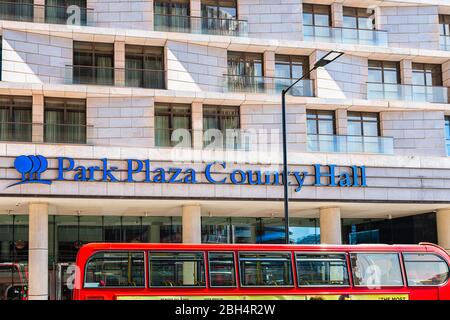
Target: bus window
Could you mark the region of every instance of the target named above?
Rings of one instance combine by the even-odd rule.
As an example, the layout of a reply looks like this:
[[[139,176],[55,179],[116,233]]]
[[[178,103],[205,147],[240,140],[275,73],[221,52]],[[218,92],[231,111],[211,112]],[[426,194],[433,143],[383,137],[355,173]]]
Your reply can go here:
[[[240,274],[241,286],[291,286],[293,285],[291,261],[291,253],[263,252],[239,252]]]
[[[21,300],[25,294],[26,284],[26,280],[22,273],[18,264],[6,263],[0,263],[0,300]]]
[[[403,282],[399,260],[399,255],[396,253],[351,253],[350,255],[354,284],[356,286],[378,287],[383,286],[402,286]]]
[[[209,262],[209,267],[210,287],[236,287],[235,270],[234,257],[234,253],[230,252],[211,252],[208,254]]]
[[[86,270],[84,288],[90,288],[125,287],[145,287],[145,277],[144,254],[143,252],[98,252],[91,257],[86,265]]]
[[[449,276],[449,269],[447,263],[440,257],[434,254],[410,253],[406,253],[403,255],[405,264],[408,286],[437,286],[446,282]]]
[[[205,277],[204,252],[150,252],[149,255],[150,277],[150,287],[206,287]]]
[[[349,286],[349,280],[347,268],[346,258],[345,254],[332,254],[310,253],[297,253],[296,258],[298,281],[299,286]]]

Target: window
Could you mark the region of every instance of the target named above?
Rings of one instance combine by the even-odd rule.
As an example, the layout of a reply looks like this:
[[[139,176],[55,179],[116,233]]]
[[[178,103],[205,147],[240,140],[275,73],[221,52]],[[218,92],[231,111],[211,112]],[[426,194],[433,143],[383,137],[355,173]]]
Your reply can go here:
[[[263,67],[263,58],[262,54],[241,52],[228,52],[228,88],[232,91],[254,91],[256,92],[264,90]]]
[[[276,55],[275,56],[275,76],[278,78],[297,79],[301,77],[309,71],[309,57],[305,56]],[[307,78],[309,78],[309,74]]]
[[[125,52],[126,52],[125,63],[125,72],[126,86],[133,87],[164,89],[165,87],[164,56],[164,48],[158,47],[147,47],[130,45],[126,45]]]
[[[150,283],[150,287],[206,287],[205,277],[204,252],[149,252]]]
[[[86,144],[86,101],[77,99],[45,98],[44,107],[44,141],[51,143],[65,143]]]
[[[331,26],[331,7],[327,5],[307,4],[303,4],[303,24],[309,26]]]
[[[335,111],[317,110],[307,110],[307,129],[308,135],[335,135]]]
[[[130,287],[145,287],[145,277],[144,254],[143,252],[97,252],[89,260],[86,266],[84,288]]]
[[[441,65],[437,64],[412,63],[412,67],[413,77],[412,81],[413,85],[424,86],[442,86],[442,70]]]
[[[450,116],[445,116],[445,133],[446,141],[447,151],[447,155],[450,156]]]
[[[271,287],[286,286],[293,286],[291,259],[291,253],[261,252],[239,252],[240,274],[241,286],[267,286]]]
[[[439,15],[440,34],[442,36],[446,36],[446,37],[450,36],[450,15]]]
[[[403,286],[403,282],[398,253],[351,253],[350,255],[354,284],[356,286],[376,287],[383,286]]]
[[[154,0],[154,23],[155,31],[174,31],[185,32],[190,30],[190,0],[173,0],[169,1],[165,0]]]
[[[380,135],[379,120],[379,113],[361,112],[348,112],[348,134],[352,136],[367,136],[372,137]]]
[[[207,18],[230,19],[237,19],[237,0],[201,0],[202,10],[202,16]]]
[[[34,0],[0,0],[0,20],[28,21],[29,22],[33,21],[34,11]]]
[[[405,266],[408,286],[436,286],[444,284],[447,280],[449,276],[449,268],[444,259],[434,254],[410,253],[403,254]]]
[[[349,286],[349,280],[347,268],[346,258],[345,254],[332,254],[310,253],[296,253],[296,257],[298,281],[298,286]]]
[[[0,96],[0,141],[26,141],[30,142],[32,139],[32,97],[12,96]]]
[[[209,267],[210,287],[235,287],[236,285],[235,270],[234,253],[230,252],[211,252],[208,254],[209,262]]]
[[[110,85],[114,85],[114,45],[109,43],[74,42],[73,63],[73,84],[87,84]]]
[[[87,15],[87,7],[86,0],[45,0],[45,23],[68,24],[68,18],[72,16],[73,12],[67,13],[68,7],[73,6],[77,6],[80,10],[80,15],[79,19],[81,25],[86,25]]]
[[[375,26],[374,14],[373,9],[359,8],[351,7],[347,7],[343,6],[343,28],[374,30]]]
[[[240,145],[240,118],[239,107],[215,106],[203,106],[203,119],[204,141],[205,147],[211,147],[237,149]]]
[[[383,61],[379,61],[369,60],[368,82],[372,83],[395,84],[400,84],[400,70],[399,63],[397,62]]]
[[[155,145],[163,147],[176,146],[191,147],[191,105],[162,104],[155,105]]]

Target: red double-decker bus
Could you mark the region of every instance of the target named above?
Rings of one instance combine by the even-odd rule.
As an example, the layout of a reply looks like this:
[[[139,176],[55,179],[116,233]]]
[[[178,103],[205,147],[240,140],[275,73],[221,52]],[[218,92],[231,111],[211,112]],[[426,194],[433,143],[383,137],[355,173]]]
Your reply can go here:
[[[442,248],[432,244],[402,245],[263,245],[181,244],[93,243],[84,246],[78,251],[77,268],[73,298],[78,300],[105,299],[171,299],[204,299],[208,300],[233,299],[245,300],[256,299],[337,300],[401,300],[450,299],[449,269],[450,257]]]

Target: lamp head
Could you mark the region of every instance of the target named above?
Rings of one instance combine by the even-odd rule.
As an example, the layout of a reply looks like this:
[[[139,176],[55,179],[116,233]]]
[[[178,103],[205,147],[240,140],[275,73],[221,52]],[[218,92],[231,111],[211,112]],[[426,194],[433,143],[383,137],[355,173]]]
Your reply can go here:
[[[344,54],[343,52],[335,51],[331,51],[329,52],[315,63],[314,68],[323,67],[337,59]]]

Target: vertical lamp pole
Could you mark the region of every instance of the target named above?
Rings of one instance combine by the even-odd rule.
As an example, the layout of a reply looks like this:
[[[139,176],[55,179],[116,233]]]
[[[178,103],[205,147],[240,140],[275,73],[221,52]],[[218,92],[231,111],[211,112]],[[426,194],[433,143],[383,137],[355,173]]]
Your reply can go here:
[[[292,87],[293,87],[300,81],[308,76],[311,72],[320,67],[326,66],[328,64],[332,62],[341,56],[343,52],[334,51],[330,51],[324,56],[315,63],[312,69],[311,69],[306,73],[304,74],[287,88],[282,90],[282,125],[283,147],[283,173],[284,203],[285,236],[285,243],[289,245],[289,226],[288,187],[288,178],[289,174],[288,170],[287,147],[287,140],[286,117],[286,95]]]

